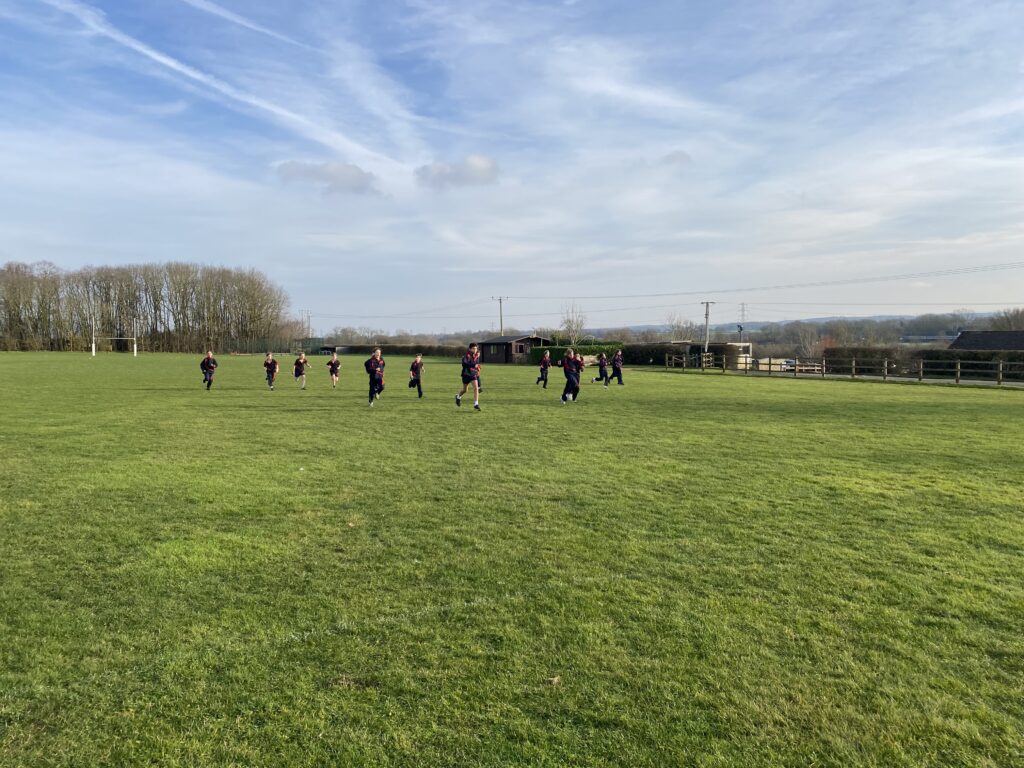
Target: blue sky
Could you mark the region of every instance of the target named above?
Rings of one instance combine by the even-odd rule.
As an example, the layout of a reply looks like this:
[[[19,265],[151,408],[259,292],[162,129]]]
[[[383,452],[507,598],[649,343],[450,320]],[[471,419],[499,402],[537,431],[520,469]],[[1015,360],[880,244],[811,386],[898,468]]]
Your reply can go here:
[[[531,2],[412,0],[397,2],[218,0],[0,0],[0,261],[51,261],[62,267],[177,260],[260,268],[289,292],[293,309],[310,308],[320,331],[342,324],[423,330],[487,327],[497,319],[491,296],[507,295],[506,322],[522,328],[557,325],[564,306],[575,298],[594,326],[662,322],[670,312],[697,319],[702,299],[717,300],[716,320],[738,318],[741,301],[756,319],[999,308],[1024,302],[1024,270],[1012,269],[874,283],[738,293],[722,290],[949,270],[1022,261],[1024,217],[1024,4],[1017,2],[830,2],[826,0],[625,3],[602,0]]]

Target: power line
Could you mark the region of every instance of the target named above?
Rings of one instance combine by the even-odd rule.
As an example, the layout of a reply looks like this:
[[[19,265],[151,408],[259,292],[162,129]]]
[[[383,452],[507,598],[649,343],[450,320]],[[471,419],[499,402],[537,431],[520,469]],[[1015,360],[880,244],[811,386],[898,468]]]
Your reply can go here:
[[[791,306],[822,307],[842,307],[846,306],[863,307],[918,306],[956,307],[993,306],[1016,306],[1022,302],[1015,300],[1011,300],[999,302],[978,302],[958,300],[947,302],[781,302],[759,301],[754,304],[741,304],[741,306]]]
[[[740,293],[862,284],[874,282],[894,282],[904,280],[1020,269],[1024,268],[1024,262],[1011,262],[1002,264],[982,265],[885,276],[879,276],[742,288],[643,294],[620,294],[600,296],[561,296],[499,297],[499,312],[503,326],[503,301],[512,298],[523,301],[572,299],[597,301],[613,299],[678,297],[705,294]],[[479,305],[490,300],[486,298],[418,311],[381,315],[316,313],[316,317],[326,319],[402,320],[487,320],[491,315],[435,315],[431,312]],[[926,306],[959,307],[969,304],[975,306],[1014,306],[1021,302],[973,302],[953,301],[942,302],[758,302],[759,305],[839,307],[846,306],[860,307],[879,306]],[[584,310],[585,314],[596,314],[655,309],[677,309],[681,306],[678,302],[673,304],[645,305]],[[512,314],[509,319],[549,318],[562,316],[560,311]],[[306,309],[307,323],[314,313]]]
[[[595,300],[617,298],[652,298],[682,296],[692,296],[704,294],[740,293],[862,284],[876,282],[888,282],[931,277],[951,276],[984,272],[1024,269],[1024,262],[1010,262],[1001,264],[974,266],[932,271],[883,276],[866,277],[741,288],[727,288],[712,290],[705,289],[693,291],[643,294],[620,294],[600,296],[552,296],[510,297],[519,300],[544,299],[559,299]]]

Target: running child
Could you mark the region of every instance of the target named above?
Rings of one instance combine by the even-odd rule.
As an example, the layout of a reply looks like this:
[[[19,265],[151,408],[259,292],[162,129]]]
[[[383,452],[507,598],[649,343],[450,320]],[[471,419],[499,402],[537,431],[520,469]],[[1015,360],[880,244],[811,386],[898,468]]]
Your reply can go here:
[[[622,369],[623,363],[623,357],[621,349],[615,352],[612,359],[612,374],[608,381],[610,383],[611,378],[617,378],[619,385],[623,385]]]
[[[203,382],[209,392],[212,385],[215,371],[218,366],[217,362],[213,355],[213,351],[208,351],[205,358],[201,362],[200,367],[203,374]]]
[[[423,393],[421,381],[422,372],[424,367],[421,354],[417,354],[410,367],[410,380],[408,385],[409,389],[416,388],[418,392],[418,398],[423,398]]]
[[[480,411],[479,397],[480,387],[480,355],[477,343],[472,343],[468,347],[466,355],[462,358],[462,381],[463,385],[460,393],[455,396],[455,404],[460,407],[462,398],[472,384],[474,395],[474,410]]]
[[[326,365],[329,369],[333,389],[336,389],[338,383],[339,377],[340,361],[337,356],[337,352],[333,352],[330,361],[327,361]]]
[[[610,381],[610,377],[608,373],[608,360],[604,352],[600,353],[598,358],[599,376],[591,379],[591,383],[602,382],[605,388],[607,388]]]
[[[306,368],[310,364],[303,351],[295,361],[293,366],[294,370],[294,377],[297,384],[301,384],[301,389],[306,389]]]
[[[364,367],[369,377],[369,393],[368,398],[370,407],[374,407],[374,400],[379,398],[380,393],[383,389],[383,383],[385,362],[382,358],[381,348],[375,348],[370,358],[365,361]]]
[[[574,401],[578,401],[581,389],[580,388],[583,371],[586,367],[582,353],[578,351],[575,353],[576,367],[576,377],[575,388],[573,394]]]
[[[272,353],[268,352],[263,365],[266,372],[266,379],[268,386],[271,391],[274,389],[274,385],[279,368],[279,362],[273,358]]]
[[[563,405],[573,400],[579,388],[579,373],[576,359],[573,349],[568,349],[559,364],[563,368],[563,372],[566,380],[561,399]]]
[[[543,388],[546,389],[548,382],[548,372],[551,365],[551,360],[550,351],[545,351],[540,362],[539,369],[539,375],[535,383],[536,384],[543,383]]]

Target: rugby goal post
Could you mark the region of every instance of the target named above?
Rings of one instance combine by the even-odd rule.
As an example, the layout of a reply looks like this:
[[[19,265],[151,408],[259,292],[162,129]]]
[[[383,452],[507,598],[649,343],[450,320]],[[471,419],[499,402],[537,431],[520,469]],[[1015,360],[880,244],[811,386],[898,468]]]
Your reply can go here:
[[[107,340],[111,341],[118,340],[132,341],[132,351],[133,357],[137,357],[138,353],[137,334],[130,337],[105,337],[96,335],[95,323],[94,322],[91,349],[91,356],[95,357],[97,353],[97,340]],[[133,333],[135,333],[135,327],[133,322]]]
[[[137,337],[98,337],[94,336],[92,343],[92,356],[95,357],[97,352],[96,343],[99,340],[108,340],[112,341],[117,340],[128,340],[132,341],[132,349],[133,357],[138,357],[138,352]]]

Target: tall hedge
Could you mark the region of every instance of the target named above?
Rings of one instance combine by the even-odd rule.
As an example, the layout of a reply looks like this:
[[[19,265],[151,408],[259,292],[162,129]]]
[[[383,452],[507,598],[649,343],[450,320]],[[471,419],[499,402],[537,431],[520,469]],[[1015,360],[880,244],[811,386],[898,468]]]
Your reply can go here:
[[[597,355],[603,352],[610,358],[616,351],[621,349],[624,363],[630,365],[664,365],[665,354],[680,354],[680,349],[678,345],[665,344],[605,344],[588,344],[578,345],[572,348],[584,355]],[[550,351],[553,359],[558,359],[564,356],[565,352],[569,347],[563,346],[552,346],[548,347],[535,347],[530,350],[530,361],[535,364],[539,362],[545,351]]]
[[[465,346],[439,345],[407,345],[391,344],[373,345],[357,344],[345,345],[337,345],[341,355],[370,355],[378,346],[382,351],[382,355],[408,356],[412,357],[419,354],[429,357],[462,357],[465,353]]]

